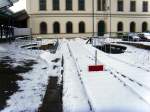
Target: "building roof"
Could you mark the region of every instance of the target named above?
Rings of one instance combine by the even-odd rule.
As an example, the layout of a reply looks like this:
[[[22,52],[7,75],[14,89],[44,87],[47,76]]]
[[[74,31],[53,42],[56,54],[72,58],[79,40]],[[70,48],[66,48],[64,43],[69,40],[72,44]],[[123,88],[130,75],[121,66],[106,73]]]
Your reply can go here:
[[[13,5],[13,3],[20,1],[18,0],[0,0],[0,10],[4,10],[8,8]]]
[[[16,21],[21,21],[27,19],[29,16],[26,11],[27,10],[22,10],[13,14],[13,19],[14,17]]]

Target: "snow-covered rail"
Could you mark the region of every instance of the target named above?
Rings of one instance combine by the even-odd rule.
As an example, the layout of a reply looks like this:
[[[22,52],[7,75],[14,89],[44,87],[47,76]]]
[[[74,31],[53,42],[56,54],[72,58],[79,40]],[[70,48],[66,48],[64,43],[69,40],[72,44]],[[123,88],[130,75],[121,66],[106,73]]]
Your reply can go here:
[[[135,67],[139,69],[141,69],[147,72],[150,72],[150,70],[149,69],[142,66],[141,66],[134,64],[128,62],[117,58],[109,55],[105,55],[108,56],[110,58],[111,58],[122,63],[127,64],[130,66]]]
[[[124,84],[124,86],[125,86],[139,98],[149,105],[150,105],[150,87],[145,84],[141,81],[134,79],[136,78],[131,78],[130,75],[131,74],[133,73],[128,74],[121,71],[118,71],[118,69],[116,69],[108,64],[105,63],[105,67],[106,71],[109,71],[112,76],[113,74],[114,78],[117,78],[120,82]],[[132,64],[125,62],[121,60],[119,60],[116,58],[114,58],[105,54],[103,54],[107,57],[119,62],[120,63],[122,63],[130,67],[135,67]],[[84,46],[82,46],[89,54],[93,55],[94,58],[94,54],[89,51],[89,49],[88,49]],[[149,71],[148,71],[143,68],[136,67],[138,68],[136,69],[141,69],[147,73],[149,73]],[[102,60],[99,57],[98,56],[98,63],[104,63],[100,61]]]
[[[82,74],[80,77],[81,78],[86,91],[93,108],[94,112],[105,111],[110,111],[106,109],[111,109],[111,111],[117,111],[112,109],[121,109],[122,112],[125,112],[130,110],[135,111],[135,112],[141,110],[139,111],[149,112],[150,106],[150,95],[149,86],[148,86],[135,78],[131,77],[130,78],[130,74],[128,74],[117,69],[116,70],[113,66],[109,66],[111,65],[110,61],[109,63],[104,63],[106,60],[103,59],[109,59],[109,58],[105,56],[105,58],[98,57],[98,64],[102,64],[102,63],[107,66],[105,66],[105,70],[104,72],[96,73],[89,73],[87,68],[89,64],[94,64],[94,53],[96,49],[91,47],[91,45],[88,49],[82,42],[78,41],[73,41],[69,42],[69,45],[72,53],[74,57],[75,63],[77,63],[79,73]],[[141,108],[136,109],[133,107],[137,107],[137,105],[142,105]],[[126,66],[131,67],[131,66],[126,64]],[[113,60],[114,63],[117,60]],[[103,92],[106,91],[108,92]]]
[[[91,103],[89,98],[88,97],[85,87],[83,81],[81,77],[81,69],[78,63],[77,64],[77,60],[74,56],[70,46],[69,45],[68,43],[67,45],[68,49],[71,57],[72,57],[73,60],[77,70],[78,76],[84,89],[84,91],[86,95],[90,109],[91,112],[94,112],[94,109]]]

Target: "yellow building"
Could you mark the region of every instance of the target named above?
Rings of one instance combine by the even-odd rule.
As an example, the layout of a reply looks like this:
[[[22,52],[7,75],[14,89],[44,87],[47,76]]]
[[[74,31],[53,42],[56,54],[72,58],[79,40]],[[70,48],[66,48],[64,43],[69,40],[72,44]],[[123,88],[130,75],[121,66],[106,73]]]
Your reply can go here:
[[[28,27],[32,28],[32,33],[36,36],[40,36],[49,38],[62,37],[88,37],[93,35],[100,35],[100,36],[111,31],[114,34],[125,32],[139,32],[146,31],[150,29],[150,0],[26,0],[27,2],[27,11],[30,17],[28,21]]]

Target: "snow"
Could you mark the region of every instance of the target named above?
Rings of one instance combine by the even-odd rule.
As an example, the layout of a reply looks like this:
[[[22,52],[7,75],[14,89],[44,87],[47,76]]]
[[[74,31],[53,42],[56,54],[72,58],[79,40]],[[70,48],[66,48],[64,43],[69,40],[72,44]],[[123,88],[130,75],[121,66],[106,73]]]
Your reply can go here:
[[[50,62],[54,59],[58,57],[57,56],[60,58],[60,56],[58,55],[51,54],[49,51],[35,50],[29,50],[20,48],[20,46],[25,45],[30,43],[30,41],[25,41],[27,42],[22,41],[18,41],[11,44],[1,44],[0,49],[0,55],[1,57],[5,56],[9,56],[19,61],[20,60],[32,59],[37,61],[39,63],[35,65],[34,65],[32,71],[22,74],[17,74],[23,76],[24,81],[17,81],[18,86],[20,87],[18,91],[11,96],[9,100],[7,100],[7,107],[3,110],[0,112],[19,112],[24,111],[33,112],[37,111],[39,107],[42,103],[43,97],[44,97],[48,82],[49,78],[49,76],[54,76],[59,75],[57,72],[60,70],[53,70],[53,65],[56,65],[52,62]],[[14,66],[16,66],[20,63],[14,63]],[[46,42],[42,42],[43,45]],[[58,63],[57,63],[58,65],[60,64]]]
[[[84,93],[82,85],[79,78],[77,74],[78,74],[76,70],[75,66],[72,59],[69,54],[70,54],[68,49],[66,43],[64,43],[62,48],[65,61],[64,59],[64,83],[63,88],[64,86],[63,94],[64,92],[63,101],[63,106],[64,112],[89,112],[90,110],[87,100],[85,93]]]
[[[116,111],[120,110],[125,112],[128,111],[140,112],[142,111],[146,112],[150,111],[150,102],[149,104],[150,91],[145,88],[139,86],[138,84],[132,83],[126,80],[121,80],[123,79],[119,77],[121,73],[132,78],[139,83],[141,83],[147,87],[149,87],[149,82],[150,78],[147,71],[144,70],[130,65],[129,64],[114,60],[114,59],[110,58],[110,56],[105,53],[98,50],[98,56],[99,64],[104,64],[105,66],[105,71],[103,72],[98,73],[94,72],[95,73],[89,73],[87,67],[88,69],[88,65],[94,64],[94,55],[96,48],[94,48],[90,45],[86,45],[84,40],[78,39],[76,41],[72,41],[68,42],[70,47],[72,51],[77,64],[80,70],[81,78],[82,79],[85,90],[90,102],[91,102],[93,110],[97,112],[102,111]],[[110,76],[113,74],[115,77]]]
[[[38,43],[38,45],[51,43],[55,43],[56,40],[50,41],[52,40],[47,40],[35,41],[24,41],[18,40],[17,42],[10,44],[0,44],[0,57],[7,55],[12,57],[17,60],[34,59],[39,63],[33,66],[33,70],[27,73],[18,75],[23,76],[24,81],[18,81],[19,91],[12,95],[7,102],[7,107],[1,112],[18,112],[22,111],[35,112],[39,107],[42,103],[43,98],[45,93],[48,82],[49,76],[59,76],[60,70],[64,69],[63,82],[63,108],[64,112],[89,112],[93,111],[98,112],[119,112],[117,111],[126,112],[150,112],[150,73],[150,52],[147,50],[139,49],[131,46],[125,45],[127,49],[125,53],[119,54],[107,54],[97,49],[93,47],[89,44],[85,44],[85,40],[80,39],[70,40],[61,40],[60,44],[56,53],[57,54],[52,54],[48,51],[36,50],[29,50],[20,48],[20,46],[29,44],[30,43]],[[88,65],[94,65],[95,61],[95,51],[97,50],[98,60],[98,64],[103,64],[105,69],[104,71],[100,72],[88,72]],[[65,68],[61,68],[61,61],[55,63],[51,61],[57,58],[61,59],[63,54],[64,60],[64,67]],[[113,42],[118,40],[106,39],[106,41]],[[58,69],[53,70],[54,65],[58,66]],[[16,66],[21,63],[12,63]],[[46,68],[48,69],[41,69]]]

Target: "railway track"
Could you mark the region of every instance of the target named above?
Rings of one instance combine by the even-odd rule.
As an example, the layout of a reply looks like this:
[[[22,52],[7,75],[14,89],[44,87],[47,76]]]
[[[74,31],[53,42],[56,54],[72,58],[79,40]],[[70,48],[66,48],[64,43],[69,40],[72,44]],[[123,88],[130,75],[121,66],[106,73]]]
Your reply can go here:
[[[150,102],[147,98],[146,100],[146,96],[144,96],[141,94],[140,93],[137,89],[136,91],[135,88],[132,88],[136,86],[137,87],[147,93],[150,94],[150,87],[149,87],[146,85],[142,83],[141,82],[134,79],[130,77],[128,77],[130,76],[124,73],[119,72],[121,71],[116,70],[112,67],[108,65],[104,66],[107,68],[105,70],[110,72],[110,74],[122,84],[133,93],[140,99],[149,105],[150,105]],[[92,55],[92,57],[94,57],[94,53],[93,55],[86,47],[82,46],[88,53]],[[102,63],[98,58],[98,63],[99,63],[103,64]],[[119,61],[119,60],[115,59],[115,61]],[[127,64],[130,66],[131,66],[131,64]],[[121,61],[119,62],[126,63]],[[134,85],[134,86],[131,86],[131,84]],[[148,71],[146,70],[146,72],[150,72]]]
[[[76,68],[78,75],[79,78],[83,87],[85,95],[86,95],[89,107],[90,107],[90,112],[95,112],[91,102],[86,91],[83,81],[81,77],[81,69],[77,62],[76,58],[75,58],[73,53],[69,44],[67,42],[67,47],[69,51],[70,55],[72,58]]]
[[[130,63],[126,61],[124,61],[115,57],[109,55],[105,55],[108,57],[113,59],[122,63],[127,64],[130,66],[135,67],[139,69],[141,69],[147,72],[150,72],[150,70],[149,69],[142,66],[140,66]]]

